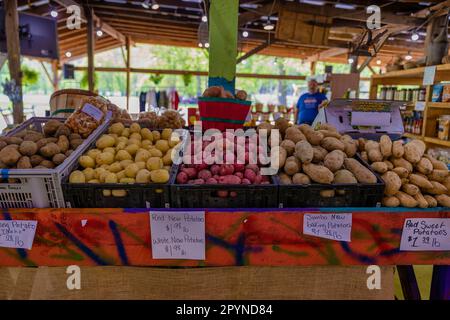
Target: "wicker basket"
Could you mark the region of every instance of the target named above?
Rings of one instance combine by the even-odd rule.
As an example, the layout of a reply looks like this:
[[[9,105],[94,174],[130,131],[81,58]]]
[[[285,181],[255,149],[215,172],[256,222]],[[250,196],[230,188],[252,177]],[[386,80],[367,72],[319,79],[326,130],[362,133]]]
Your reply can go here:
[[[78,89],[64,89],[56,91],[51,95],[50,102],[50,109],[52,116],[65,117],[67,118],[76,108],[81,107],[85,98],[92,96],[97,96],[97,94],[89,91]]]

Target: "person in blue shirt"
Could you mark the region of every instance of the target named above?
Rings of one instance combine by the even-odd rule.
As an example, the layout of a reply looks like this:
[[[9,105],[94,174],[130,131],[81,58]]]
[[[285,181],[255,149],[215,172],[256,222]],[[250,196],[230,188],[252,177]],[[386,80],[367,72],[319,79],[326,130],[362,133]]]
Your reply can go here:
[[[314,79],[308,80],[308,92],[301,95],[297,103],[295,111],[295,118],[298,124],[303,124],[303,123],[311,125],[316,117],[318,113],[318,109],[327,101],[327,97],[322,93],[318,92],[318,82]]]

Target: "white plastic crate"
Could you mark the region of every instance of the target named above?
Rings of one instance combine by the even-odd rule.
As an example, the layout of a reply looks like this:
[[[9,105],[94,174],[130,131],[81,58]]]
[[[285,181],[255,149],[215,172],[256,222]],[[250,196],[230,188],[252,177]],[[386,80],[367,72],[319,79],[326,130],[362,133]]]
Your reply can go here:
[[[9,178],[18,180],[18,183],[0,183],[0,208],[45,208],[49,207],[56,208],[62,208],[66,206],[61,185],[62,182],[78,164],[78,159],[87,149],[93,142],[99,138],[101,134],[107,130],[111,117],[109,112],[104,123],[95,130],[64,162],[54,169],[0,169],[0,178]],[[34,117],[25,122],[17,128],[7,133],[6,136],[11,136],[23,130],[33,128],[37,130],[41,130],[43,124],[52,119],[65,121],[65,118],[56,118]]]

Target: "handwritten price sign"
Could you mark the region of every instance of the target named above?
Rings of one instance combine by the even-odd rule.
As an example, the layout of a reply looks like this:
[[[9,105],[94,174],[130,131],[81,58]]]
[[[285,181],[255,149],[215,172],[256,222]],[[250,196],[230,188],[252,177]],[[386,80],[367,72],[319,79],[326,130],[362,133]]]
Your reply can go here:
[[[450,219],[446,218],[412,218],[405,220],[401,239],[400,248],[401,251],[450,251]]]
[[[199,212],[191,211],[186,212],[178,211],[170,212],[166,211],[164,212],[150,212],[151,239],[152,241],[152,255],[153,259],[182,259],[205,260],[205,215],[204,211]]]
[[[37,225],[37,221],[21,220],[0,220],[0,247],[17,248],[28,249],[29,251],[32,247],[36,230]]]
[[[339,241],[344,241],[351,242],[352,213],[333,213],[331,214],[304,214],[303,219],[303,234]]]

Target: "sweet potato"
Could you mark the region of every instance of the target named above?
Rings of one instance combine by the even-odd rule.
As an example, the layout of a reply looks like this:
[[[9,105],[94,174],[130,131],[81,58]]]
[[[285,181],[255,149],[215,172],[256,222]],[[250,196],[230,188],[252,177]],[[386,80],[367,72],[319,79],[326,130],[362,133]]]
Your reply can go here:
[[[393,196],[387,196],[382,199],[382,205],[386,207],[398,207],[400,205],[400,201],[397,197]]]
[[[418,140],[414,140],[409,142],[404,146],[404,158],[411,163],[414,164],[418,163],[421,159],[424,154],[426,148],[424,143],[422,141]]]
[[[305,174],[301,173],[297,173],[293,175],[292,180],[293,184],[302,184],[300,185],[306,184],[310,184],[311,182],[310,178]]]
[[[361,152],[365,151],[365,145],[367,140],[366,139],[361,137],[362,138],[358,138],[358,150]]]
[[[334,174],[334,178],[333,183],[336,184],[357,184],[358,182],[354,175],[348,170],[344,169],[343,169],[336,171]]]
[[[335,172],[342,168],[344,161],[345,157],[345,153],[343,151],[339,150],[335,150],[328,153],[325,157],[324,162],[324,166],[328,168],[330,171]]]
[[[386,158],[390,157],[392,154],[392,148],[393,144],[392,141],[388,135],[382,135],[380,139],[380,150],[383,157]]]
[[[402,167],[408,170],[409,173],[411,173],[413,172],[413,168],[412,164],[403,158],[399,158],[391,157],[390,160],[396,168],[397,167]]]
[[[313,148],[309,142],[307,141],[302,140],[302,141],[297,142],[295,146],[295,156],[303,163],[310,163],[313,159],[314,155],[314,151]]]
[[[383,156],[379,148],[374,148],[367,151],[367,155],[370,162],[379,162],[383,161]]]
[[[328,154],[328,151],[320,146],[313,146],[313,149],[314,153],[312,162],[315,163],[316,163],[320,162],[324,160],[326,155]]]
[[[418,207],[421,208],[428,208],[429,205],[427,200],[426,200],[422,194],[423,193],[418,192],[418,193],[414,195],[414,199],[418,202]]]
[[[400,178],[407,178],[409,174],[409,172],[406,168],[400,167],[396,167],[391,170],[391,171],[395,172]]]
[[[410,174],[409,177],[409,182],[421,188],[422,189],[433,189],[433,186],[431,182],[427,179],[417,174]]]
[[[320,123],[319,126],[319,130],[325,130],[337,132],[337,130],[333,125],[326,123]]]
[[[317,131],[319,132],[323,135],[324,139],[326,137],[334,137],[338,139],[341,139],[342,136],[337,131],[327,130],[323,130],[321,129]]]
[[[413,208],[413,207],[417,207],[418,203],[418,201],[413,197],[401,191],[398,192],[394,195],[400,200],[400,204],[404,207]]]
[[[450,175],[448,176],[443,180],[442,184],[449,190],[450,190]]]
[[[333,174],[329,169],[324,166],[316,165],[317,164],[308,163],[310,164],[305,164],[303,167],[303,171],[307,174],[312,181],[319,183],[327,184],[331,184],[334,178]]]
[[[388,167],[386,163],[384,162],[374,162],[371,164],[371,168],[376,172],[382,174],[388,171]]]
[[[299,161],[295,157],[291,156],[286,159],[286,162],[284,166],[284,172],[287,174],[292,176],[293,175],[301,170],[301,165]]]
[[[448,170],[448,169],[447,165],[443,162],[436,159],[429,155],[424,155],[425,158],[429,159],[432,164],[434,169],[437,170]]]
[[[446,207],[450,207],[450,196],[443,194],[439,195],[436,195],[435,198],[440,206]]]
[[[441,182],[441,183],[445,181],[445,180],[449,174],[448,170],[434,170],[428,175],[428,179],[431,180]]]
[[[280,183],[284,185],[292,184],[292,180],[290,176],[285,173],[281,172],[278,176],[280,180]]]
[[[404,154],[404,150],[403,141],[401,140],[396,140],[398,141],[394,141],[392,147],[392,156],[396,158],[402,158]]]
[[[436,207],[437,205],[437,201],[433,196],[429,195],[424,195],[425,200],[428,202],[428,207],[433,208],[431,207]]]
[[[361,159],[366,162],[369,162],[368,156],[366,151],[362,151],[361,154]]]
[[[408,184],[403,184],[401,190],[410,195],[413,196],[418,195],[416,194],[420,193],[420,189],[416,185],[407,183]]]
[[[352,140],[344,138],[346,136],[344,136],[340,139],[344,144],[344,151],[347,156],[347,157],[351,158],[354,157],[357,152],[357,143],[355,140],[351,139]]]
[[[279,166],[279,168],[282,168],[285,164],[287,156],[287,150],[282,147],[276,147],[273,149],[276,153],[277,148],[278,148]]]
[[[351,158],[346,158],[344,161],[344,165],[346,169],[353,173],[353,174],[358,181],[358,182],[363,183],[376,183],[377,179],[375,175],[367,168],[355,159]]]
[[[433,166],[430,160],[424,157],[422,157],[419,162],[415,165],[416,170],[421,173],[426,175],[430,174],[433,170]]]
[[[427,188],[425,189],[427,193],[434,195],[439,195],[448,193],[448,189],[442,184],[436,181],[430,181],[431,185],[432,183],[432,188]]]
[[[343,151],[345,150],[345,146],[344,143],[336,138],[330,137],[326,137],[328,138],[324,138],[321,142],[321,146],[328,151],[339,150]]]
[[[320,193],[319,193],[322,198],[333,198],[335,195],[335,191],[332,189],[328,189],[330,190],[321,190]]]
[[[382,179],[385,183],[385,189],[384,193],[389,196],[394,196],[400,189],[402,185],[401,179],[400,178],[396,173],[392,171],[387,172],[381,176]]]

